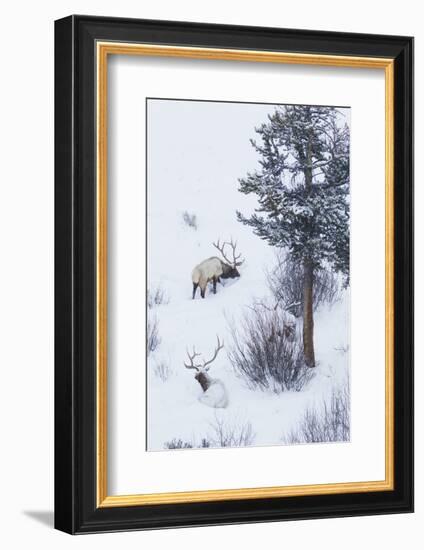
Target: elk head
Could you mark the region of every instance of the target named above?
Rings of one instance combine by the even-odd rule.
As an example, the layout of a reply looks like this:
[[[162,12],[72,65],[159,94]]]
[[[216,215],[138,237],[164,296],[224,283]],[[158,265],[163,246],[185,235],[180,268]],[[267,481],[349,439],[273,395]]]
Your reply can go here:
[[[215,248],[219,251],[224,261],[221,260],[223,271],[222,278],[236,278],[241,276],[237,268],[244,263],[244,259],[241,259],[241,253],[237,254],[236,252],[237,242],[232,239],[229,241],[225,241],[221,246],[219,238],[217,243],[212,243]],[[227,255],[225,249],[226,245],[231,248],[232,256],[231,260]]]
[[[199,382],[204,392],[208,389],[212,382],[212,380],[208,374],[211,365],[215,360],[219,352],[224,346],[224,344],[220,342],[218,335],[217,338],[217,346],[215,350],[211,359],[200,362],[195,362],[196,357],[198,357],[202,354],[196,352],[194,346],[192,355],[187,349],[187,353],[189,360],[189,364],[184,362],[184,366],[188,369],[192,369],[196,370],[195,379]]]

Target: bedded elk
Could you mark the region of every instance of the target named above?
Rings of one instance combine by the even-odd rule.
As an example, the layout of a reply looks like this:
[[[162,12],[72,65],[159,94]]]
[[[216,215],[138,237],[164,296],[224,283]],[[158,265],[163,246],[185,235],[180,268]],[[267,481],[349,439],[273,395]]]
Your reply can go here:
[[[196,352],[194,346],[192,355],[187,349],[187,353],[190,363],[188,364],[184,362],[184,366],[188,369],[192,369],[196,370],[195,378],[199,383],[203,391],[203,392],[199,398],[199,401],[208,406],[215,408],[226,408],[228,404],[228,398],[227,391],[223,382],[219,379],[212,378],[208,373],[210,366],[217,356],[219,352],[224,346],[220,341],[217,335],[217,346],[211,359],[207,361],[203,360],[203,363],[199,363],[195,364],[195,359],[202,354]]]
[[[195,267],[192,272],[193,292],[193,300],[195,297],[197,288],[200,287],[201,298],[205,298],[206,287],[209,282],[213,282],[213,293],[216,294],[216,288],[217,282],[221,282],[221,279],[241,277],[237,268],[242,265],[241,254],[236,254],[237,243],[232,240],[226,241],[221,245],[219,239],[216,243],[212,243],[214,247],[218,249],[222,256],[223,260],[215,256],[207,259],[202,262]],[[227,256],[224,249],[227,244],[232,250],[232,261]]]

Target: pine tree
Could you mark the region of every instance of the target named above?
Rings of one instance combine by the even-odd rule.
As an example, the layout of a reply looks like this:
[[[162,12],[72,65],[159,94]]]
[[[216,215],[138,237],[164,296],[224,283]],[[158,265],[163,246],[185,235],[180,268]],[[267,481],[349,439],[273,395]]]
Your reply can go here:
[[[266,122],[254,130],[261,138],[261,143],[251,140],[252,145],[260,155],[260,169],[239,180],[239,190],[245,194],[257,194],[258,206],[250,218],[237,211],[238,220],[253,228],[254,233],[273,246],[285,248],[292,260],[303,266],[303,340],[305,363],[311,367],[315,366],[313,335],[313,288],[314,272],[324,266],[345,275],[346,285],[349,280],[349,132],[347,124],[341,124],[342,115],[334,108],[314,106],[279,106]]]

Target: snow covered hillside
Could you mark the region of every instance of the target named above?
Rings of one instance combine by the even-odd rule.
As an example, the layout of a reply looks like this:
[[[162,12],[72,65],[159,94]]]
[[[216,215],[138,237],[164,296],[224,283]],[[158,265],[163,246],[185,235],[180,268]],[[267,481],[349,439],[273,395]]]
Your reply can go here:
[[[147,450],[164,450],[167,444],[180,442],[196,447],[206,440],[214,446],[219,433],[241,436],[240,445],[281,445],[286,434],[296,427],[308,407],[314,404],[319,407],[332,391],[346,381],[349,365],[349,292],[343,291],[340,299],[332,307],[322,306],[315,314],[315,348],[317,363],[314,378],[301,392],[288,391],[277,394],[248,388],[245,382],[234,370],[228,357],[231,342],[230,323],[236,324],[255,301],[272,299],[265,273],[275,265],[275,250],[236,219],[236,210],[251,212],[256,202],[238,191],[238,179],[257,166],[258,159],[248,140],[254,137],[254,127],[259,125],[274,108],[268,105],[247,105],[151,100],[148,105],[148,290],[152,296],[158,288],[164,293],[161,302],[148,309],[148,322],[157,324],[158,346],[147,357]],[[205,299],[200,299],[200,292],[193,301],[191,273],[194,266],[210,256],[220,255],[211,242],[231,238],[236,240],[245,261],[240,269],[240,278],[226,280],[217,286],[217,295],[212,294],[212,284],[208,288]],[[217,335],[225,346],[210,367],[209,375],[224,382],[229,398],[229,406],[221,409],[210,408],[198,400],[203,390],[194,377],[195,371],[183,367],[187,357],[186,350],[195,348],[206,360],[213,355]],[[185,212],[196,217],[195,228],[183,220]]]

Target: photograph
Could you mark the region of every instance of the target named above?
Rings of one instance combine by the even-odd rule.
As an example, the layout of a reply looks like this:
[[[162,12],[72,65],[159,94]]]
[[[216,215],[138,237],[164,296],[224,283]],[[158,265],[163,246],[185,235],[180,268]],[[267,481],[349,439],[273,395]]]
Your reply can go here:
[[[146,159],[146,364],[139,367],[146,370],[146,451],[157,451],[308,444],[350,444],[350,417],[350,342],[350,128],[351,110],[349,106],[253,103],[191,99],[146,98],[146,114]]]

